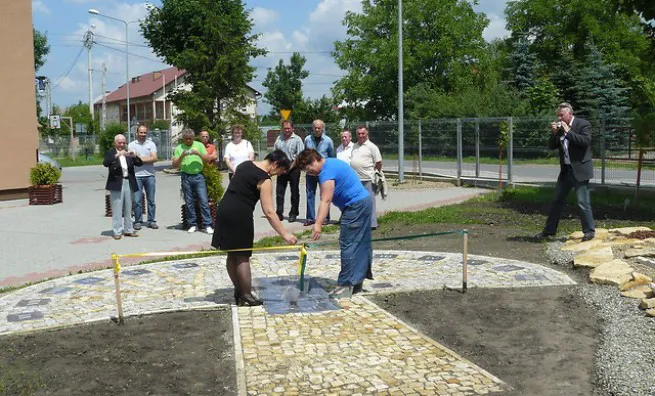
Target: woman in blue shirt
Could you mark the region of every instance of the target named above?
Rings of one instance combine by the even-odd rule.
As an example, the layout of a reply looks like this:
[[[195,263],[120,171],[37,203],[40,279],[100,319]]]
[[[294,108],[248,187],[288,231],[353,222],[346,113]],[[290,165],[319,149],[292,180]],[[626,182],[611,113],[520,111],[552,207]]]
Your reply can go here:
[[[342,212],[340,234],[339,239],[341,254],[341,269],[337,281],[338,287],[331,295],[339,296],[361,292],[363,282],[366,277],[370,278],[372,259],[371,230],[370,224],[372,213],[372,197],[363,186],[355,171],[346,162],[333,158],[323,158],[315,149],[306,149],[296,157],[295,166],[309,174],[318,177],[321,190],[321,198],[315,224],[313,225],[312,240],[320,239],[323,221],[328,215],[330,206],[333,202]]]

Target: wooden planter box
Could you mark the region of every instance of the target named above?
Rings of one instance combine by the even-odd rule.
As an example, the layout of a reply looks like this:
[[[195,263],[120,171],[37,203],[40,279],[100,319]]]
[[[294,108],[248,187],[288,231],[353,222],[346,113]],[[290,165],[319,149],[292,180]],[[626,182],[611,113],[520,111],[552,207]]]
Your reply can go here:
[[[188,218],[186,204],[181,204],[181,213],[182,219],[183,229],[187,230],[191,226],[188,221]],[[208,205],[209,205],[210,213],[212,220],[212,228],[216,221],[217,205],[211,200],[209,200]],[[196,215],[196,219],[202,219],[202,216],[199,203],[196,200],[195,205]]]
[[[107,193],[105,195],[105,217],[112,217],[113,213],[111,206],[111,202],[110,195],[111,194]],[[142,214],[144,215],[147,213],[146,196],[147,195],[143,194],[142,203]],[[132,217],[134,214],[134,203],[133,205],[132,212]]]
[[[50,205],[63,202],[62,189],[62,184],[55,184],[53,185],[47,185],[29,186],[28,191],[29,205]]]

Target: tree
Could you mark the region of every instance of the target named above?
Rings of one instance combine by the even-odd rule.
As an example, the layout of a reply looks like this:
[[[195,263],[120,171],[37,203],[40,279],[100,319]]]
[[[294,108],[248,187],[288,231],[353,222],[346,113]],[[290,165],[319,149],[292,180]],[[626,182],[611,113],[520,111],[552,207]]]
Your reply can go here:
[[[279,114],[280,109],[296,110],[297,105],[303,101],[302,84],[302,80],[309,76],[309,72],[303,69],[307,59],[298,53],[294,52],[290,59],[289,65],[284,65],[282,58],[274,69],[268,69],[268,72],[262,85],[268,89],[264,96],[267,102],[272,105],[271,115]]]
[[[39,70],[44,64],[46,60],[46,57],[50,50],[50,47],[47,43],[47,36],[34,28],[33,29],[33,35],[34,57],[34,64],[35,72]]]
[[[317,119],[321,119],[326,123],[334,123],[339,122],[340,118],[339,113],[334,109],[335,105],[332,99],[324,95],[322,97],[315,99],[305,98],[297,105],[296,109],[292,115],[294,122],[301,124],[308,124]]]
[[[253,24],[242,0],[163,0],[161,7],[152,7],[148,15],[141,24],[142,34],[157,55],[163,57],[166,62],[187,71],[186,80],[190,85],[189,91],[181,88],[171,94],[171,99],[183,112],[179,118],[188,127],[196,129],[204,127],[214,131],[224,131],[248,100],[246,84],[253,79],[255,68],[249,65],[251,59],[267,52],[254,46],[259,35],[250,34]]]
[[[483,55],[484,42],[482,32],[489,22],[484,15],[476,13],[469,2],[464,0],[415,0],[405,3],[403,10],[403,27],[404,87],[408,91],[418,84],[426,83],[447,93],[456,91],[460,87],[474,81],[476,76],[473,72]],[[345,40],[336,42],[333,55],[340,68],[346,71],[346,75],[337,81],[333,89],[333,93],[338,102],[346,101],[348,108],[364,108],[356,115],[376,119],[388,119],[397,115],[398,57],[397,44],[398,32],[396,0],[362,0],[362,13],[347,12],[343,22],[347,29],[348,36]]]
[[[537,59],[535,54],[531,52],[529,42],[525,36],[521,36],[515,43],[513,52],[508,56],[510,79],[511,77],[511,84],[520,91],[522,92],[535,85],[535,71]]]

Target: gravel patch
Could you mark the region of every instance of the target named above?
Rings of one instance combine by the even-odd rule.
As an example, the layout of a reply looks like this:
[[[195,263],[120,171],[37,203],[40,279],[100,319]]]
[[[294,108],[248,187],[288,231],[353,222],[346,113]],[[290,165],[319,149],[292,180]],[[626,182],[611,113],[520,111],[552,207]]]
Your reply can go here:
[[[596,382],[600,389],[597,395],[627,396],[655,396],[655,319],[647,317],[638,307],[638,300],[621,297],[616,287],[596,285],[587,283],[587,270],[570,271],[574,253],[560,251],[561,242],[548,243],[546,250],[549,258],[553,264],[567,268],[570,272],[581,274],[578,292],[588,304],[596,308],[602,326],[595,360]]]

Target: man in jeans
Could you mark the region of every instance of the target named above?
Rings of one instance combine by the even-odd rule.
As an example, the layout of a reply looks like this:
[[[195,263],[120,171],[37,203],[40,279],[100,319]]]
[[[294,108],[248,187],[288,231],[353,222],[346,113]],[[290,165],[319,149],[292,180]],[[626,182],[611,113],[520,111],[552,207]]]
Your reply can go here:
[[[336,156],[333,142],[331,138],[324,134],[325,125],[322,120],[318,119],[313,121],[313,133],[307,136],[304,141],[306,149],[315,149],[324,158],[335,158]],[[315,222],[315,197],[318,184],[318,177],[308,174],[306,176],[306,198],[307,196],[306,221],[302,224],[305,226],[312,226]],[[326,225],[330,219],[328,210],[328,215],[325,220]]]
[[[284,205],[287,183],[290,187],[291,193],[291,207],[288,219],[289,222],[295,222],[299,213],[299,202],[300,198],[299,189],[300,175],[301,171],[298,167],[294,167],[286,173],[277,176],[276,187],[276,212],[281,222],[283,219]],[[284,121],[282,124],[282,134],[278,136],[274,144],[274,149],[283,151],[293,164],[298,154],[304,150],[304,144],[302,139],[294,133],[294,127],[292,121]]]
[[[187,232],[192,233],[203,227],[207,234],[213,234],[212,221],[208,203],[207,189],[205,179],[202,173],[204,163],[209,162],[211,159],[202,143],[194,140],[195,134],[193,130],[187,128],[182,131],[182,138],[183,142],[176,147],[172,160],[172,167],[180,169],[183,194],[186,206],[188,219],[190,226]],[[196,199],[199,203],[202,219],[202,223],[197,219],[195,205]]]
[[[137,128],[136,139],[128,145],[128,150],[134,152],[141,158],[143,165],[135,168],[136,178],[138,189],[134,195],[134,209],[135,221],[133,226],[136,231],[142,229],[143,215],[143,210],[142,205],[144,188],[146,193],[147,203],[147,227],[154,229],[158,229],[155,216],[156,212],[155,195],[156,187],[154,163],[157,161],[157,149],[155,143],[146,139],[148,131],[146,125],[142,125]]]

